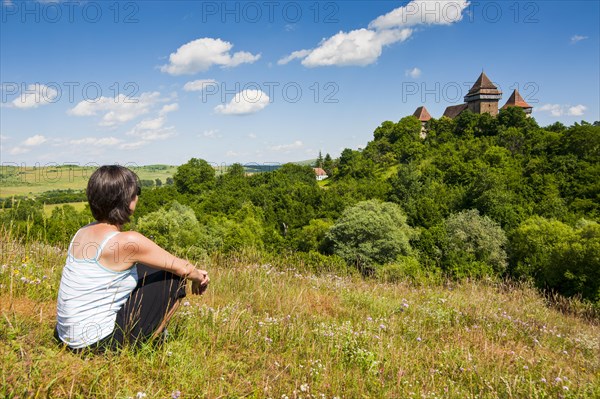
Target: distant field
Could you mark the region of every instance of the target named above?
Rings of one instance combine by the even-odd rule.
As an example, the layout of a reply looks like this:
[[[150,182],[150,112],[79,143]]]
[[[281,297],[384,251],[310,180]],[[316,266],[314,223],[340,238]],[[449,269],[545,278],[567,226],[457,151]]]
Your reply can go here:
[[[44,207],[44,215],[49,217],[50,215],[51,217],[52,211],[56,208],[61,207],[64,205],[70,205],[74,207],[76,211],[80,212],[80,211],[84,209],[87,202],[70,202],[72,203],[51,204],[45,204]]]
[[[33,196],[51,190],[64,190],[68,189],[79,190],[83,190],[86,186],[90,175],[97,168],[66,165],[59,166],[21,167],[1,165],[0,174],[0,198],[5,198],[13,196],[24,196],[28,195]],[[150,165],[146,166],[131,168],[137,173],[141,180],[154,180],[158,177],[165,184],[167,177],[172,177],[178,166],[164,165]]]

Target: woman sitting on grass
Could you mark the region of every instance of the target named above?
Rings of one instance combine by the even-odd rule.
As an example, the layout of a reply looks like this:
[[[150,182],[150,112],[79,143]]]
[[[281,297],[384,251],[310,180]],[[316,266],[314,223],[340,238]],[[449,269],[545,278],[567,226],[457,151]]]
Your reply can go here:
[[[207,286],[209,279],[206,271],[198,269],[188,261],[172,255],[141,234],[131,231],[121,232],[122,227],[134,212],[141,191],[137,175],[126,167],[116,166],[101,166],[90,177],[86,192],[92,214],[97,221],[80,229],[74,236],[70,244],[60,283],[57,306],[57,324],[54,336],[73,350],[118,348],[128,343],[137,344],[155,338],[159,335],[185,295],[185,278],[192,280],[192,293],[201,294]]]

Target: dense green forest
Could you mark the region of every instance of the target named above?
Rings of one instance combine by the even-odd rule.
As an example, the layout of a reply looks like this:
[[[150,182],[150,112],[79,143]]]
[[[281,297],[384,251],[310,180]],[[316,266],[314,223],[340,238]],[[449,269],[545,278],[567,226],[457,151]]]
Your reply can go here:
[[[290,251],[314,266],[340,265],[392,282],[407,278],[416,282],[444,278],[508,278],[531,281],[545,292],[579,297],[600,305],[600,125],[583,122],[567,127],[558,122],[542,128],[519,108],[507,108],[496,117],[465,112],[455,119],[444,118],[428,121],[426,138],[421,139],[421,122],[411,115],[395,123],[388,120],[375,129],[373,138],[363,150],[344,149],[338,160],[319,156],[317,162],[330,176],[325,186],[318,185],[312,167],[287,164],[274,171],[249,174],[237,163],[219,176],[206,161],[194,158],[179,167],[173,177],[173,184],[161,184],[144,190],[130,227],[150,236],[159,244],[182,255],[201,260],[205,255],[217,252],[227,253],[251,248],[274,254]],[[79,227],[92,219],[87,209],[80,213],[66,204],[45,217],[40,201],[24,200],[0,213],[3,225],[23,236],[36,237],[50,243],[65,244]]]

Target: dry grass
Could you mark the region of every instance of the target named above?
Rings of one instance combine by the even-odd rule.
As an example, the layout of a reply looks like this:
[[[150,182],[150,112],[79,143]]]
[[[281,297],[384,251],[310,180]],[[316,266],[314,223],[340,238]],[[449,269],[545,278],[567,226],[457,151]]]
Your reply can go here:
[[[534,289],[493,282],[468,282],[438,286],[415,287],[407,283],[385,284],[349,276],[319,275],[262,263],[258,256],[214,257],[207,267],[211,272],[212,285],[203,297],[190,297],[169,326],[170,338],[163,346],[100,356],[76,355],[57,348],[52,339],[55,299],[63,256],[62,250],[34,243],[18,244],[6,237],[2,239],[0,287],[1,318],[0,349],[2,386],[0,397],[125,398],[145,394],[147,398],[211,398],[584,398],[600,398],[600,328],[595,322],[551,309]]]

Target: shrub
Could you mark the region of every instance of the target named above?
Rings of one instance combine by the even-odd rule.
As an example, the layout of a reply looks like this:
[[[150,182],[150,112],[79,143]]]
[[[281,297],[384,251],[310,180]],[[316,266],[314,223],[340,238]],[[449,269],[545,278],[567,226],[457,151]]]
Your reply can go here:
[[[215,247],[214,236],[208,232],[206,227],[200,225],[192,209],[175,201],[170,206],[161,208],[138,219],[136,226],[139,232],[151,238],[160,246],[167,250],[183,256],[192,257],[198,257],[203,255],[211,249]]]
[[[413,230],[406,224],[406,216],[398,205],[391,203],[370,200],[361,202],[345,210],[340,218],[328,232],[327,237],[332,243],[333,252],[341,257],[350,265],[354,265],[364,274],[370,274],[375,270],[376,266],[393,261],[400,255],[408,255],[413,251],[408,241],[413,234]]]
[[[511,236],[513,274],[518,277],[532,278],[539,288],[552,290],[567,296],[581,295],[584,299],[599,302],[600,298],[600,225],[593,222],[582,221],[574,228],[559,221],[551,220],[535,216],[522,223]]]
[[[445,222],[446,235],[444,249],[444,266],[454,277],[481,277],[487,275],[502,275],[507,267],[507,256],[504,248],[507,242],[506,235],[499,225],[486,216],[480,216],[478,211],[474,209],[461,212],[450,216]]]

